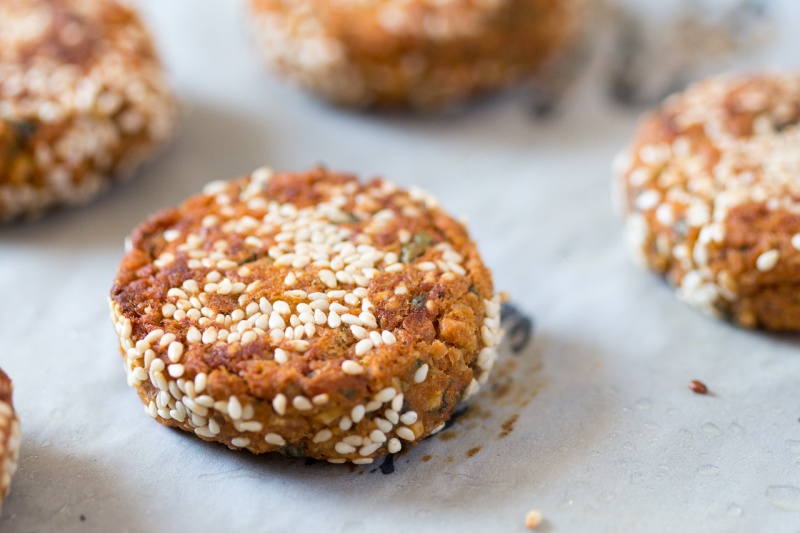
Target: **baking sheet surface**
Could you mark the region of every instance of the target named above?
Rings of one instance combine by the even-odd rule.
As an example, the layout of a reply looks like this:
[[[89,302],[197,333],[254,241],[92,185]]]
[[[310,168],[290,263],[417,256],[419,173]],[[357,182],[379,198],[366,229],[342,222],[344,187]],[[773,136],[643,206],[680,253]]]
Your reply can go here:
[[[621,227],[610,206],[610,164],[631,134],[640,108],[635,106],[685,78],[731,66],[773,65],[797,67],[799,8],[790,2],[742,2],[767,7],[727,22],[734,2],[676,3],[705,5],[711,25],[728,25],[746,33],[728,52],[691,65],[680,54],[658,61],[636,56],[646,67],[634,91],[619,92],[619,14],[607,9],[594,22],[592,46],[565,98],[545,118],[525,90],[491,99],[462,112],[431,116],[353,113],[330,108],[280,82],[259,68],[238,1],[149,0],[141,2],[185,108],[180,135],[172,146],[132,181],[118,186],[88,207],[56,213],[38,222],[0,228],[0,365],[12,376],[24,437],[19,468],[0,520],[2,532],[299,531],[522,531],[525,512],[540,508],[546,520],[541,531],[800,531],[800,344],[797,337],[748,332],[708,319],[677,301],[664,282],[632,265],[623,246]],[[126,382],[106,301],[126,235],[141,219],[198,191],[208,181],[235,176],[267,163],[277,169],[304,169],[318,163],[368,176],[381,174],[403,185],[419,184],[436,194],[451,213],[467,216],[471,232],[495,275],[496,288],[511,291],[514,305],[536,321],[533,341],[515,355],[507,343],[489,386],[451,427],[387,464],[350,467],[236,453],[153,423]],[[631,1],[634,28],[666,27],[680,16],[651,1],[652,11]],[[686,388],[690,379],[703,379],[713,393],[700,397]],[[642,41],[640,51],[663,44]]]

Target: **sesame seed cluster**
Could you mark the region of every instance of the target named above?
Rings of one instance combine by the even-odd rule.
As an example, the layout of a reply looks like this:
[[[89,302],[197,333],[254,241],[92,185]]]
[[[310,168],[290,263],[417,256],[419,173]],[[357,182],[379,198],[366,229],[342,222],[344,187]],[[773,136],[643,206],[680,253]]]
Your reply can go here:
[[[13,389],[11,381],[4,371],[0,370],[0,511],[2,507],[2,502],[7,495],[10,487],[11,479],[16,471],[21,439],[19,421],[13,406],[12,395]]]
[[[500,298],[493,294],[491,277],[462,225],[443,212],[429,194],[415,190],[407,192],[380,178],[361,184],[355,177],[317,169],[304,173],[274,173],[264,167],[237,181],[209,183],[201,195],[142,224],[132,235],[109,300],[130,384],[137,389],[148,414],[163,424],[194,432],[199,437],[257,453],[277,450],[291,456],[308,456],[335,462],[369,463],[377,456],[397,452],[442,429],[458,403],[473,395],[488,378],[502,334],[499,325]]]
[[[171,136],[176,116],[176,105],[168,89],[149,34],[136,13],[116,2],[87,0],[6,0],[0,3],[0,221],[26,216],[35,216],[56,205],[81,203],[97,195],[112,178],[127,176]]]
[[[435,0],[249,0],[254,19],[256,44],[267,64],[302,86],[335,103],[356,107],[408,105],[415,107],[434,107],[462,100],[472,95],[507,86],[534,75],[571,43],[576,32],[584,0],[454,0],[446,2]]]
[[[697,84],[667,100],[661,109],[645,117],[629,152],[618,161],[618,184],[626,222],[626,236],[636,259],[667,277],[676,286],[679,298],[713,315],[727,318],[744,327],[761,327],[773,330],[800,330],[800,303],[795,296],[800,273],[800,76],[789,74],[767,74],[754,76],[714,78]]]

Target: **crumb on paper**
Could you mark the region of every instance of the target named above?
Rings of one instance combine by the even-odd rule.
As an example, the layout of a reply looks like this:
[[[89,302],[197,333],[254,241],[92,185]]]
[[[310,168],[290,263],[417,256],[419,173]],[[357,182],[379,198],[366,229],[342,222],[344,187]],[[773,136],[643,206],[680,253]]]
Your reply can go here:
[[[690,389],[697,394],[707,394],[708,390],[707,386],[701,381],[697,380],[692,380],[689,385]]]
[[[526,528],[530,529],[534,529],[538,527],[542,522],[542,515],[540,511],[535,509],[531,509],[533,510],[528,511],[525,517],[525,524]]]

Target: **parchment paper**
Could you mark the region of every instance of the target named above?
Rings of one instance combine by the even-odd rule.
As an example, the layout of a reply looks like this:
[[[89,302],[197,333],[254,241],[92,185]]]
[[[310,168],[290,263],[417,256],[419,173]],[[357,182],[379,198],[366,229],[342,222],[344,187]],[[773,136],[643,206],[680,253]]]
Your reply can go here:
[[[707,318],[676,300],[664,282],[630,264],[609,199],[610,161],[631,136],[639,110],[611,100],[618,36],[608,13],[592,21],[593,43],[565,97],[546,118],[537,118],[525,90],[489,99],[461,112],[431,116],[356,113],[333,109],[282,83],[261,68],[251,48],[240,3],[222,0],[148,0],[141,3],[185,108],[179,138],[166,152],[136,177],[85,208],[58,212],[40,221],[0,228],[0,365],[12,376],[24,435],[20,466],[0,519],[2,532],[329,531],[347,533],[382,531],[522,531],[525,512],[535,507],[546,517],[540,531],[800,531],[800,344],[797,337],[747,332]],[[515,306],[536,320],[535,338],[520,354],[505,347],[495,375],[470,409],[447,430],[395,459],[393,467],[347,467],[234,452],[153,423],[126,382],[106,301],[127,233],[146,216],[194,194],[208,181],[236,176],[266,163],[277,169],[305,169],[317,163],[367,176],[381,174],[403,185],[419,184],[436,194],[451,213],[464,214],[500,289],[510,290]],[[773,24],[764,44],[711,59],[688,74],[736,65],[798,66],[798,5],[788,1],[765,3]],[[686,388],[690,379],[702,379],[713,393],[700,397]],[[650,2],[658,11],[648,27],[667,28],[662,2]],[[660,93],[649,86],[635,101]],[[655,60],[647,67],[669,79]],[[651,17],[638,1],[636,17]]]

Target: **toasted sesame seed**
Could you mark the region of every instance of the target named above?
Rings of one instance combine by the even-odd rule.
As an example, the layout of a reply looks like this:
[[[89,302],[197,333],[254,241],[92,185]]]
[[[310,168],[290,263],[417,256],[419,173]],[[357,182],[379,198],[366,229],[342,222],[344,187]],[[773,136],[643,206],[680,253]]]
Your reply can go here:
[[[400,452],[402,448],[402,445],[400,441],[396,438],[391,438],[388,442],[387,447],[388,451],[393,454],[396,453]]]
[[[190,327],[187,333],[186,337],[188,342],[194,344],[200,342],[202,338],[201,334],[198,329],[194,327]]]
[[[409,441],[413,441],[416,438],[413,431],[407,427],[398,427],[395,432],[399,438]]]
[[[227,408],[228,415],[234,420],[239,420],[242,416],[242,407],[240,402],[236,396],[231,396],[228,401]]]
[[[351,412],[350,417],[353,422],[357,424],[364,418],[366,410],[364,405],[358,405],[354,406]]]
[[[312,399],[312,403],[315,405],[323,405],[329,402],[330,398],[328,394],[326,393],[316,394]]]
[[[373,342],[369,339],[364,339],[357,342],[355,348],[355,355],[359,356],[363,355],[374,347]]]
[[[184,345],[179,342],[175,341],[170,343],[167,352],[169,359],[174,363],[179,362],[184,352]]]
[[[356,451],[355,447],[344,442],[337,442],[334,447],[336,452],[342,454],[350,454]]]
[[[766,272],[772,270],[776,266],[779,261],[780,257],[780,253],[777,249],[773,249],[763,253],[757,258],[756,265],[757,269],[762,272]]]
[[[365,369],[361,365],[354,361],[350,360],[345,360],[342,364],[342,369],[344,373],[351,375],[359,375],[364,373]]]
[[[303,411],[311,410],[313,406],[309,399],[303,396],[295,396],[292,401],[292,405],[297,409]]]
[[[393,424],[388,420],[381,418],[375,418],[374,421],[377,427],[381,432],[386,433],[390,432],[392,430]],[[390,411],[392,412],[396,415],[398,414],[396,412]]]
[[[417,420],[418,416],[416,412],[412,411],[408,411],[400,416],[400,421],[406,425],[410,425],[414,424]]]
[[[391,402],[391,406],[392,410],[399,413],[403,407],[404,397],[403,393],[399,393]]]
[[[375,442],[364,446],[359,449],[359,455],[363,456],[367,456],[375,452],[382,446],[382,442]]]
[[[287,398],[284,394],[280,393],[275,396],[272,402],[273,409],[277,414],[281,416],[285,415],[288,402]]]
[[[363,339],[367,337],[367,333],[365,329],[363,327],[356,325],[351,325],[350,330],[356,339]]]
[[[396,338],[393,333],[390,332],[386,330],[382,331],[381,336],[383,343],[389,346],[395,343],[396,342]]]
[[[285,439],[281,436],[275,433],[268,433],[265,437],[265,441],[270,444],[278,446],[284,446],[286,443]]]
[[[251,442],[249,438],[243,437],[236,437],[231,440],[231,444],[234,446],[239,447],[244,447],[248,446]]]
[[[381,443],[386,442],[387,438],[385,434],[380,429],[376,429],[371,432],[369,436],[372,441],[376,443]]]
[[[414,383],[422,383],[427,377],[429,366],[427,362],[419,367],[415,373],[414,378]]]
[[[341,442],[357,447],[363,445],[363,437],[356,435],[350,435],[343,438]]]
[[[316,434],[312,439],[314,443],[321,443],[326,442],[331,439],[333,435],[331,431],[327,429],[323,429]]]
[[[325,269],[319,271],[319,277],[320,281],[328,287],[334,289],[338,284],[336,276],[332,271]]]
[[[391,401],[397,394],[396,388],[391,387],[387,387],[375,395],[375,400],[381,403],[386,403]]]

